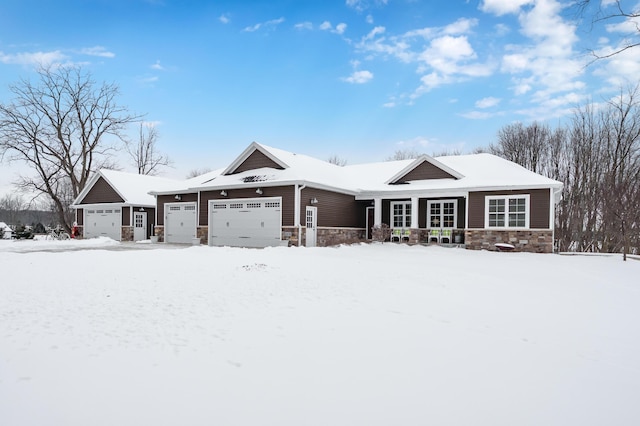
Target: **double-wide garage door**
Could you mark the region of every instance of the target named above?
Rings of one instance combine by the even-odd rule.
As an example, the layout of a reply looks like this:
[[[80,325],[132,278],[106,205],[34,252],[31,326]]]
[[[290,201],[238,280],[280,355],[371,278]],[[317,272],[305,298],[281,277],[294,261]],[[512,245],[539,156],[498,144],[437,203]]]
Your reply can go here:
[[[197,213],[197,204],[193,202],[185,202],[183,203],[168,203],[164,205],[165,215],[165,242],[172,243],[180,243],[191,244],[193,239],[196,235]]]
[[[120,208],[97,208],[85,210],[84,225],[84,238],[108,237],[117,241],[121,241],[121,223],[122,221]]]
[[[263,247],[280,245],[282,224],[282,201],[280,197],[265,198],[221,200],[210,200],[209,205],[209,244],[216,246]]]

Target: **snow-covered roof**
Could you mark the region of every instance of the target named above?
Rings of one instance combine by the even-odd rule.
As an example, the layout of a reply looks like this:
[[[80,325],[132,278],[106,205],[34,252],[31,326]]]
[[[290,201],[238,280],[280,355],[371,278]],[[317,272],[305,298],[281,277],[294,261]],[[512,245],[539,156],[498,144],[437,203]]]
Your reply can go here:
[[[153,194],[165,194],[179,192],[195,192],[205,190],[228,189],[262,186],[275,186],[299,184],[356,195],[360,198],[377,194],[405,194],[422,191],[455,191],[561,187],[562,183],[532,172],[512,162],[490,154],[479,154],[433,157],[425,156],[415,159],[340,166],[302,154],[298,154],[253,142],[229,167],[178,183],[174,187],[162,189],[158,187],[153,188]],[[391,184],[425,162],[439,168],[452,177],[450,178],[414,180],[400,184]],[[257,149],[281,168],[266,167],[233,173],[238,167],[245,160]]]
[[[151,207],[155,206],[155,196],[148,194],[152,189],[161,190],[183,186],[182,182],[178,180],[154,176],[136,174],[108,169],[101,169],[93,175],[91,179],[73,203],[74,207],[81,202],[91,189],[97,180],[101,177],[113,188],[124,201],[124,204],[140,206],[147,206]]]

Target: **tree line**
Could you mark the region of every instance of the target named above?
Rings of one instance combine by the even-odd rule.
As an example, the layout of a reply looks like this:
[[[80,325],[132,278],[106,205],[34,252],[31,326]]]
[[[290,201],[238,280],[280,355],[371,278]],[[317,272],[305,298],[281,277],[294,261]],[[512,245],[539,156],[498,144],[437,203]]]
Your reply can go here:
[[[549,125],[536,122],[526,125],[520,123],[510,124],[500,129],[497,135],[497,142],[488,148],[489,152],[515,162],[532,171],[564,183],[562,198],[557,206],[555,235],[559,251],[623,253],[639,253],[640,246],[640,86],[620,91],[616,97],[600,104],[590,103],[577,107],[568,123],[552,129]]]

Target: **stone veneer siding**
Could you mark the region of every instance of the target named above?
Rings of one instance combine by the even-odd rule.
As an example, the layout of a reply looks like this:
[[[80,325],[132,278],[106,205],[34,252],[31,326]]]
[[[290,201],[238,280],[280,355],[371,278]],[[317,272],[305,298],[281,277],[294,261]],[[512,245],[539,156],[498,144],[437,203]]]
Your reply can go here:
[[[208,226],[198,226],[196,230],[196,236],[201,239],[200,240],[201,244],[208,245]]]
[[[134,240],[134,236],[133,227],[131,226],[122,226],[121,229],[121,241],[132,241]]]
[[[467,249],[482,250],[480,249],[495,251],[497,250],[495,246],[496,243],[507,243],[515,246],[515,251],[539,253],[553,253],[553,230],[466,230],[465,235],[465,243]]]
[[[158,241],[160,242],[164,242],[164,226],[155,226],[154,229],[154,235],[157,236],[158,236]]]
[[[333,227],[329,228],[317,227],[317,246],[320,247],[333,246],[343,244],[350,244],[359,243],[365,241],[366,235],[366,230],[363,228],[335,228]],[[306,228],[303,228],[303,233],[306,233]]]

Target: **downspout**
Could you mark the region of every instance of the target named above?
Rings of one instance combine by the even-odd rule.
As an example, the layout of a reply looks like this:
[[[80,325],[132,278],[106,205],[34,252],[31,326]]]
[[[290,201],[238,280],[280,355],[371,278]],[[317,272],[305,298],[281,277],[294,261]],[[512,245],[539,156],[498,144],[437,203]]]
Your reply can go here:
[[[302,228],[300,211],[301,207],[301,193],[306,187],[306,183],[300,186],[296,183],[296,195],[294,205],[295,210],[294,215],[294,222],[297,223],[298,231],[298,247],[302,246],[301,230]]]

